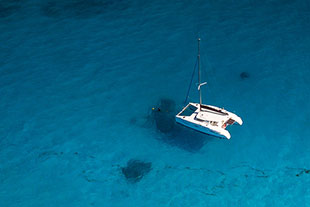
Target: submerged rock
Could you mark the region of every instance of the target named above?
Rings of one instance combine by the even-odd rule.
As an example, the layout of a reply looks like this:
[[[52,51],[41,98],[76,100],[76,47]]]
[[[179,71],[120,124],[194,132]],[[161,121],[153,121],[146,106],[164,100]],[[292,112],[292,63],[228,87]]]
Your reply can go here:
[[[145,162],[138,160],[131,159],[133,160],[129,160],[126,167],[121,168],[123,174],[129,182],[135,183],[139,181],[143,178],[143,176],[150,172],[151,168],[151,163],[149,162]]]
[[[249,76],[249,73],[245,72],[241,72],[243,73],[240,73],[240,78],[243,80],[249,78],[250,74]]]

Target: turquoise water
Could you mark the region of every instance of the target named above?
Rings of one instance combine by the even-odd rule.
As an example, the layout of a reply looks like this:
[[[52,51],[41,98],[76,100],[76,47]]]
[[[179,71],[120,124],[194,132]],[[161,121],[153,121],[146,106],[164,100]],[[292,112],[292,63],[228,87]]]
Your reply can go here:
[[[96,0],[4,1],[0,2],[0,146],[0,206],[216,206],[310,206],[310,132],[308,128],[310,109],[309,99],[310,95],[310,2],[305,0],[235,1],[102,1]],[[230,127],[232,138],[227,140],[206,136],[170,123],[171,116],[182,108],[196,56],[198,35],[202,40],[201,45],[203,76],[208,83],[203,89],[203,101],[208,104],[224,107],[242,117],[245,125]],[[139,160],[152,165],[136,182],[130,182],[123,173],[129,160]],[[151,108],[160,106],[162,102],[167,102],[171,110],[162,116],[155,115]],[[194,90],[190,100],[195,100]],[[248,75],[242,79],[241,73]]]

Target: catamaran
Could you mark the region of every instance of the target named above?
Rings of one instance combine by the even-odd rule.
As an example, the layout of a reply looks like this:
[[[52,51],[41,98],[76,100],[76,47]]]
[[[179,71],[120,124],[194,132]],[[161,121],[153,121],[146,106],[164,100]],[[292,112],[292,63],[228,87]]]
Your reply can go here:
[[[235,114],[224,109],[214,106],[202,104],[201,86],[206,85],[206,82],[201,83],[201,79],[200,74],[201,76],[200,65],[200,38],[198,38],[198,54],[197,58],[198,66],[198,83],[199,99],[199,103],[189,102],[176,116],[176,122],[190,128],[206,134],[212,135],[217,137],[230,139],[231,137],[230,133],[226,128],[230,125],[237,123],[242,126],[243,122],[242,119]],[[197,66],[195,64],[194,73]],[[188,94],[185,101],[187,103]]]

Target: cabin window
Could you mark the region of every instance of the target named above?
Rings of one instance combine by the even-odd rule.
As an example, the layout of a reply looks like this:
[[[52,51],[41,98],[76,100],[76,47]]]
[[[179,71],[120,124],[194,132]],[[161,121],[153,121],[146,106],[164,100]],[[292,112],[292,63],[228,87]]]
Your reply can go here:
[[[192,105],[189,105],[182,113],[182,114],[179,115],[181,116],[191,116],[198,108]]]

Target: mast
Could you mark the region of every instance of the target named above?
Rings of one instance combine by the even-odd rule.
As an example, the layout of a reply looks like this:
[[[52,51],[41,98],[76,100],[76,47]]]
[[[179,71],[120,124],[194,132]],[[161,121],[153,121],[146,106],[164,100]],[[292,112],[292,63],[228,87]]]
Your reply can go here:
[[[199,86],[198,90],[199,89],[200,105],[202,104],[201,87],[200,89],[201,82],[201,78],[200,63],[200,40],[202,39],[198,38],[198,57],[197,55],[198,61],[198,82]]]

